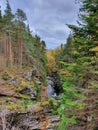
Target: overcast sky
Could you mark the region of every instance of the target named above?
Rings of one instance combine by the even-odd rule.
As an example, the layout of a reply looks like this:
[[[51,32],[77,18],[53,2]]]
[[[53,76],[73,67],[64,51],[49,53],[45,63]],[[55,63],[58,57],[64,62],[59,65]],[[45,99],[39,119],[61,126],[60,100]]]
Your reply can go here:
[[[48,49],[53,49],[55,48],[62,43],[66,43],[66,40],[70,31],[66,25],[64,24],[76,24],[76,22],[78,18],[78,11],[79,5],[77,4],[75,4],[75,0],[9,0],[11,7],[13,12],[15,12],[17,8],[19,8],[23,10],[26,14],[28,19],[28,23],[30,24],[30,28],[33,32],[32,31],[33,35],[37,34],[38,35],[42,38],[41,39],[45,41]],[[6,4],[6,0],[0,0],[0,4],[3,10],[5,9]]]

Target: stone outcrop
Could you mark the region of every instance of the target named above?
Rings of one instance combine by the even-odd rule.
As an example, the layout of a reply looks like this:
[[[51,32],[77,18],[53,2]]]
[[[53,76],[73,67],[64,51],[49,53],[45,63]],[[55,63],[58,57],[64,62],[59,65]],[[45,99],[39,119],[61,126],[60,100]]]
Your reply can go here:
[[[0,130],[3,130],[3,127],[6,127],[7,130],[42,130],[43,127],[46,130],[52,129],[56,127],[59,123],[60,117],[57,115],[53,115],[50,113],[44,113],[43,109],[37,112],[32,111],[34,112],[32,112],[20,113],[12,111],[4,110],[4,109],[2,110],[1,108],[0,113]]]
[[[37,95],[37,91],[32,88],[34,87],[26,87],[19,92],[22,94],[23,94],[27,95],[31,97],[31,99],[36,99]]]
[[[19,72],[16,74],[10,76],[10,75],[8,74],[12,72],[6,73],[3,72],[3,79],[1,76],[0,83],[0,125],[0,130],[53,130],[59,123],[60,117],[57,115],[53,115],[51,111],[51,106],[49,106],[47,91],[46,92],[47,88],[42,82],[42,77],[36,73],[35,75],[34,71],[32,75],[32,69],[31,71],[23,72]],[[39,86],[40,92],[38,95],[38,91],[35,85]]]

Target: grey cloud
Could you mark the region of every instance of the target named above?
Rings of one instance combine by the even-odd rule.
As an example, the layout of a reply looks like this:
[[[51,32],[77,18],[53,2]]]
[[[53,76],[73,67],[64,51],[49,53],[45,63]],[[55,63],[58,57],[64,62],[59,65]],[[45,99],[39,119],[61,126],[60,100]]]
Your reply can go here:
[[[52,49],[57,47],[60,43],[65,43],[67,38],[70,31],[65,24],[76,24],[77,16],[79,5],[77,5],[75,4],[75,0],[29,0],[31,1],[25,0],[9,0],[14,13],[17,8],[20,8],[24,10],[24,12],[26,12],[28,20],[30,24],[31,30],[33,29],[33,34],[37,34],[36,33],[46,42],[48,48],[52,48]],[[0,0],[1,3],[0,4],[3,5],[5,0]]]

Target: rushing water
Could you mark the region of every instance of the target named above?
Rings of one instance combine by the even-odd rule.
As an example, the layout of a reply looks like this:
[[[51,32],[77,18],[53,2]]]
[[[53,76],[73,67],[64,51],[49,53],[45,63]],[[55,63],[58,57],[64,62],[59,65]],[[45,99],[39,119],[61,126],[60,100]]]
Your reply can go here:
[[[53,87],[54,84],[52,80],[51,81],[51,77],[47,77],[47,88],[48,96],[51,97],[56,97],[56,93]]]

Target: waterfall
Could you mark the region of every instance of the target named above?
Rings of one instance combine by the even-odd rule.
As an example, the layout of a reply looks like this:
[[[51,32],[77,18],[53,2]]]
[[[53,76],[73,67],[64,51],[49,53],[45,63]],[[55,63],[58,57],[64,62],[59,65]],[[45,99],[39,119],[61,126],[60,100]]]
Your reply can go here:
[[[54,84],[52,80],[51,81],[51,77],[48,76],[47,79],[47,88],[48,96],[51,97],[56,97],[56,93],[53,87]]]

